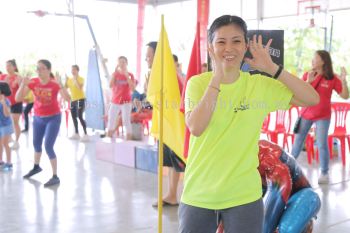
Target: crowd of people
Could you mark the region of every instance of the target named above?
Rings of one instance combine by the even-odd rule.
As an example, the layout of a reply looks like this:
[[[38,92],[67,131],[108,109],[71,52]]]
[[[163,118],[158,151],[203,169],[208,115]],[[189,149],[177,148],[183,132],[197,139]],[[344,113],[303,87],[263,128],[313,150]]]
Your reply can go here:
[[[6,74],[0,74],[0,82],[7,83],[11,91],[9,96],[1,95],[0,116],[1,120],[0,133],[1,140],[0,155],[0,166],[5,171],[10,171],[14,168],[11,159],[11,150],[19,149],[19,140],[21,133],[28,133],[31,123],[31,112],[34,107],[33,124],[34,167],[23,177],[28,178],[42,171],[40,164],[43,142],[46,153],[50,159],[53,175],[44,187],[55,185],[60,183],[57,173],[57,158],[54,148],[55,142],[60,129],[61,121],[61,108],[62,100],[69,103],[69,108],[74,127],[74,133],[68,138],[85,142],[89,141],[84,113],[86,104],[86,97],[84,89],[85,79],[79,75],[80,67],[74,64],[71,68],[71,77],[66,76],[64,82],[58,73],[53,75],[51,62],[47,60],[39,60],[37,64],[37,77],[21,77],[15,60],[8,60],[6,64]],[[144,89],[144,93],[137,92],[135,88],[137,83],[132,73],[128,71],[128,59],[124,56],[119,56],[114,73],[110,77],[109,85],[112,94],[107,117],[107,137],[113,137],[120,121],[126,130],[126,140],[133,140],[131,122],[142,122],[143,117],[149,119],[152,114],[152,107],[146,100],[147,82]],[[157,42],[148,43],[149,51],[147,60],[149,68],[151,68]],[[177,56],[174,54],[174,62],[177,68],[179,80],[180,91],[184,82]],[[176,203],[176,192],[171,191],[163,203]],[[175,180],[177,185],[179,178],[179,173],[173,172],[175,177],[170,180]],[[20,120],[23,113],[24,129],[20,129]],[[79,125],[79,121],[83,130],[83,135],[79,135]],[[177,157],[177,161],[181,162],[183,172],[184,162]],[[173,153],[166,145],[164,150],[168,152]],[[6,154],[6,163],[3,157],[3,149]],[[172,159],[165,164],[170,166]],[[11,139],[13,133],[15,138]]]
[[[264,223],[264,204],[262,198],[263,191],[259,169],[258,146],[261,126],[268,113],[281,109],[286,110],[292,105],[302,107],[300,125],[291,154],[297,159],[300,153],[307,134],[313,124],[316,124],[317,145],[320,155],[320,171],[319,184],[329,183],[329,152],[327,138],[331,115],[331,98],[333,89],[345,100],[349,97],[345,68],[341,69],[340,75],[335,75],[330,54],[323,50],[316,51],[312,63],[312,69],[299,78],[289,72],[279,64],[275,64],[270,57],[269,50],[272,40],[263,45],[261,36],[255,36],[249,41],[247,37],[248,28],[244,20],[237,16],[225,15],[214,20],[208,31],[208,48],[213,71],[209,73],[207,63],[202,64],[202,73],[191,78],[187,84],[187,89],[183,90],[185,80],[176,55],[173,56],[177,72],[179,93],[185,92],[185,122],[191,133],[188,160],[184,161],[168,146],[164,144],[164,166],[169,167],[168,189],[163,198],[163,206],[179,206],[180,233],[199,232],[215,232],[219,225],[227,232],[262,232]],[[60,129],[61,111],[58,96],[70,103],[70,111],[74,126],[74,134],[69,138],[89,142],[84,115],[86,100],[84,89],[84,80],[79,73],[79,66],[72,65],[72,77],[67,77],[64,83],[59,75],[53,75],[51,63],[47,60],[39,60],[37,64],[38,78],[20,77],[15,60],[10,60],[6,62],[6,73],[0,76],[1,82],[7,83],[11,91],[9,97],[0,92],[0,163],[3,170],[12,170],[11,149],[18,149],[21,132],[26,133],[30,127],[29,114],[34,107],[33,125],[34,167],[22,178],[28,178],[42,171],[40,164],[43,143],[51,164],[53,176],[45,183],[46,187],[59,184],[60,180],[57,173],[57,156],[54,149],[55,142]],[[140,121],[143,117],[148,118],[152,112],[152,107],[147,101],[147,90],[149,73],[145,76],[143,93],[136,90],[138,82],[128,68],[128,59],[124,56],[119,56],[115,70],[108,81],[112,93],[107,118],[107,137],[113,137],[120,121],[125,128],[125,140],[133,140],[133,133],[132,123]],[[146,61],[150,71],[158,42],[149,42],[147,46]],[[243,60],[254,69],[269,75],[273,78],[260,74],[251,74],[240,70]],[[177,193],[180,174],[185,171],[184,187],[180,203],[177,199]],[[254,108],[249,103],[256,100],[263,101],[266,107]],[[217,102],[229,103],[236,108],[215,106]],[[25,121],[24,130],[20,129],[20,119],[23,112]],[[244,58],[248,49],[252,58]],[[84,132],[80,136],[78,120]],[[239,108],[242,102],[247,103],[245,108]],[[12,133],[14,137],[11,147],[10,143]],[[3,150],[6,155],[6,163],[3,157]],[[158,203],[154,203],[153,207],[157,207]]]

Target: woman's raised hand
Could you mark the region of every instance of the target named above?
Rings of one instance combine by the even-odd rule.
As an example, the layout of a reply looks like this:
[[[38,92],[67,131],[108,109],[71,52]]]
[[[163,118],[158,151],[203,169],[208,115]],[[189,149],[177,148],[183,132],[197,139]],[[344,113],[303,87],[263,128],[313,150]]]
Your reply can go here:
[[[221,59],[216,55],[215,55],[213,46],[211,45],[209,45],[208,48],[209,55],[211,59],[213,72],[213,77],[216,77],[220,79],[224,77],[224,72],[223,63]]]
[[[252,40],[249,41],[249,50],[252,55],[252,58],[245,58],[245,62],[247,62],[253,69],[270,74],[270,75],[274,75],[277,70],[278,69],[276,64],[272,61],[269,51],[270,46],[272,42],[272,39],[270,39],[264,48],[262,41],[262,37],[260,34],[258,37],[254,35]]]

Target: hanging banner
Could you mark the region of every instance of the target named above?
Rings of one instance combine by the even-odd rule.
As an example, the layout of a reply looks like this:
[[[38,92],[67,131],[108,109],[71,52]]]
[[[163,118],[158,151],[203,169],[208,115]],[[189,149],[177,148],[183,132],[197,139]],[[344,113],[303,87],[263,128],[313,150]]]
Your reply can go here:
[[[94,129],[105,130],[105,125],[103,119],[105,112],[103,94],[100,75],[99,66],[96,51],[92,48],[89,53],[88,68],[87,78],[86,82],[86,109],[85,114],[87,127]]]
[[[199,22],[200,26],[200,43],[201,53],[200,51],[201,57],[201,61],[207,61],[207,32],[209,13],[209,0],[197,0],[197,22]]]
[[[137,32],[137,45],[136,64],[136,78],[139,82],[140,79],[141,69],[141,63],[143,39],[144,18],[145,12],[145,7],[147,0],[138,0],[138,13]]]

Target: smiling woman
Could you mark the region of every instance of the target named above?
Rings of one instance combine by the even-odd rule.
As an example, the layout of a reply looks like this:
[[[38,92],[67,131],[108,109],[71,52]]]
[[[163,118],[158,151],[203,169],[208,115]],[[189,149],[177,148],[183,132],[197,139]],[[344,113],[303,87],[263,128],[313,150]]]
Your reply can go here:
[[[215,232],[219,221],[223,222],[225,232],[256,233],[262,232],[263,218],[263,211],[261,181],[257,168],[259,163],[258,158],[258,141],[262,124],[268,113],[280,109],[288,109],[291,104],[306,106],[318,104],[319,96],[310,85],[294,76],[272,61],[269,53],[270,39],[265,48],[262,43],[262,38],[254,36],[252,41],[247,41],[247,27],[244,20],[236,16],[225,15],[216,19],[212,24],[209,30],[209,41],[208,48],[213,66],[213,72],[207,72],[191,78],[187,85],[185,97],[186,124],[190,130],[191,135],[187,167],[185,172],[184,187],[179,213],[181,233],[198,232]],[[240,71],[240,65],[248,48],[253,58],[244,60],[255,69],[270,74],[274,79],[261,75],[252,75]],[[253,101],[264,103],[265,108],[252,108],[249,103]],[[228,106],[240,106],[237,108],[216,106],[216,103],[232,103]]]

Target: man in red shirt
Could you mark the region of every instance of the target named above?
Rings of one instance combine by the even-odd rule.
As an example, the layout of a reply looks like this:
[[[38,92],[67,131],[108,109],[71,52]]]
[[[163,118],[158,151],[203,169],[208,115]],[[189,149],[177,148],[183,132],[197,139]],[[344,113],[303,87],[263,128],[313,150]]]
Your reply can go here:
[[[164,144],[163,149],[164,153],[164,157],[163,166],[169,167],[168,184],[168,190],[163,197],[163,206],[178,206],[177,197],[177,190],[180,174],[182,172],[184,172],[185,164],[168,146]],[[153,68],[152,67],[154,57],[157,45],[157,42],[151,42],[147,44],[146,59],[147,64],[149,69]],[[183,84],[181,80],[178,75],[178,80],[180,96],[183,88]],[[144,88],[145,93],[147,93],[148,82],[149,80],[149,74],[146,78]],[[144,101],[145,95],[141,95],[140,101]],[[175,65],[176,63],[177,56],[173,54]],[[152,206],[157,208],[158,204],[156,201]],[[141,105],[147,107],[147,104],[143,103]]]

